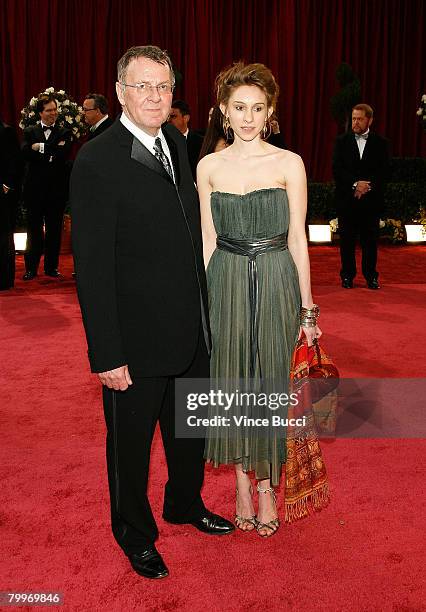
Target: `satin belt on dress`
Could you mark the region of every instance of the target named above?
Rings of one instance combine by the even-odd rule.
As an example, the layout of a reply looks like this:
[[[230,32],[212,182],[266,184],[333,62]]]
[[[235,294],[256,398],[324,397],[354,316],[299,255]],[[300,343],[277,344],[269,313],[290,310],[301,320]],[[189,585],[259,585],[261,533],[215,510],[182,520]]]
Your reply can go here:
[[[270,238],[255,240],[239,240],[221,236],[217,236],[217,248],[224,251],[243,256],[248,257],[249,296],[250,308],[250,378],[254,378],[256,363],[258,352],[258,313],[259,309],[258,296],[258,273],[256,260],[257,256],[268,252],[277,251],[283,251],[287,249],[287,234],[283,234]]]

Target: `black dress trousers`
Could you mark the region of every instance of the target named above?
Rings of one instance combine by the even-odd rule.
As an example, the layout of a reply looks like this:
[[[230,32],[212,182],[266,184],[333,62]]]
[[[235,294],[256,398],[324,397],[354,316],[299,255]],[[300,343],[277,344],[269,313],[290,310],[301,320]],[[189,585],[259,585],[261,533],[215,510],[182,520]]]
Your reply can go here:
[[[175,421],[174,392],[175,377],[154,377],[150,378],[132,378],[133,384],[124,392],[116,392],[103,387],[104,410],[107,427],[107,460],[111,507],[112,531],[118,543],[127,555],[140,551],[157,539],[158,531],[147,495],[147,490],[151,445],[157,421],[159,421],[168,469],[168,479],[165,489],[163,512],[165,518],[177,523],[189,522],[202,515],[205,510],[200,493],[204,476],[204,439],[176,439],[174,435]],[[201,330],[197,347],[192,363],[179,377],[192,378],[209,378],[209,359]]]
[[[356,264],[356,258],[355,254],[357,237],[359,236],[362,253],[362,274],[368,282],[378,278],[378,273],[376,268],[377,262],[377,246],[379,234],[379,216],[367,215],[360,217],[356,217],[353,215],[345,215],[343,212],[339,217],[340,252],[341,258],[341,268],[340,275],[342,279],[346,279],[353,280],[357,273]]]
[[[61,241],[63,217],[65,206],[64,200],[55,194],[46,193],[43,197],[34,196],[26,200],[26,204],[28,213],[28,233],[27,250],[25,254],[25,258],[26,270],[37,273],[41,257],[44,252],[44,272],[50,272],[58,268]]]

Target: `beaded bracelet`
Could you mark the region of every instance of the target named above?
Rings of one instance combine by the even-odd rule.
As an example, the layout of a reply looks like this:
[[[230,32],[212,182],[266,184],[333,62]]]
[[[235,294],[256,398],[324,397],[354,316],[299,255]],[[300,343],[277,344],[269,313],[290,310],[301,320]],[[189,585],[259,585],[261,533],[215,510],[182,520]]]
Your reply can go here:
[[[300,323],[302,327],[315,327],[317,324],[317,319],[320,313],[320,309],[318,305],[314,304],[312,308],[308,309],[308,308],[301,307],[300,316]]]

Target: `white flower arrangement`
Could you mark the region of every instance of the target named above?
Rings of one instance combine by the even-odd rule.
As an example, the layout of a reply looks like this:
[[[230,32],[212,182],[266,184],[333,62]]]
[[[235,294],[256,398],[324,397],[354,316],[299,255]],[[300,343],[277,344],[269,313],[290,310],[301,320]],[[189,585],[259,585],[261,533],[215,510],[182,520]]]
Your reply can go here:
[[[336,233],[338,229],[338,218],[335,218],[329,221],[329,223],[331,232]]]
[[[400,242],[404,240],[404,230],[402,221],[397,219],[388,218],[385,222],[385,226],[389,228],[393,232],[390,239],[394,242]]]
[[[422,118],[423,129],[425,129],[426,131],[426,94],[423,94],[421,98],[421,102],[416,114],[420,117]]]
[[[19,125],[22,129],[40,122],[40,117],[36,109],[37,102],[40,96],[45,95],[49,95],[53,96],[57,104],[58,115],[57,124],[63,127],[71,128],[73,140],[77,140],[87,132],[87,127],[82,118],[83,109],[62,89],[55,91],[54,87],[50,86],[43,91],[39,93],[37,97],[32,97],[28,104],[21,111],[21,119]]]

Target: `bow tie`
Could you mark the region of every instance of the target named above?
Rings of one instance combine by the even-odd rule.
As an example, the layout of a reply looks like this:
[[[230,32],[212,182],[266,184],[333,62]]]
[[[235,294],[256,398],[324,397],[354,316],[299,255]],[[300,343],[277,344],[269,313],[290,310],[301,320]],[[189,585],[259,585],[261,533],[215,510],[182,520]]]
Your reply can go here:
[[[43,132],[45,132],[49,130],[50,131],[52,130],[54,126],[53,125],[51,126],[42,126]]]
[[[368,133],[364,133],[366,134],[355,134],[356,141],[357,140],[367,140],[368,138]]]

